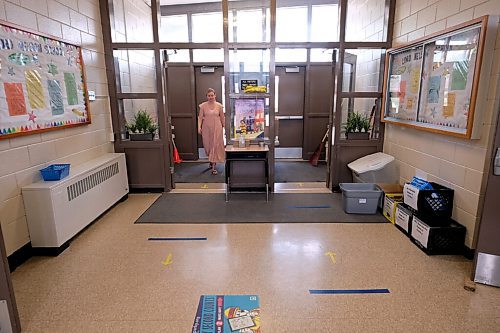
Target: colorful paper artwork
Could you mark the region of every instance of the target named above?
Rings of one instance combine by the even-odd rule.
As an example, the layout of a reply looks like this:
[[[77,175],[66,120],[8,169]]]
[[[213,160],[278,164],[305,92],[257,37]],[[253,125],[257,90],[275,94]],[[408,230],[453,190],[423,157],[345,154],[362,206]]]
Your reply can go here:
[[[70,105],[74,105],[78,104],[77,87],[75,80],[75,77],[73,73],[64,73],[64,78],[65,84],[68,103]]]
[[[431,76],[429,79],[429,83],[427,99],[428,103],[438,103],[439,101],[440,88],[441,78],[440,76]]]
[[[452,117],[454,116],[455,102],[456,93],[449,92],[447,95],[446,99],[446,103],[443,106],[443,115],[445,118]]]
[[[48,89],[50,98],[50,105],[52,110],[52,114],[55,115],[60,115],[64,113],[64,109],[62,92],[60,82],[56,80],[49,80],[47,81],[48,85]]]
[[[18,116],[27,114],[23,90],[21,83],[4,83],[4,87],[6,96],[9,113],[10,116]]]
[[[46,106],[44,94],[44,89],[42,85],[40,73],[36,70],[27,70],[25,73],[26,88],[27,88],[29,102],[32,109],[44,109]]]
[[[418,68],[413,68],[411,72],[411,78],[410,91],[412,94],[416,94],[418,93],[420,78],[420,69]]]
[[[0,23],[0,71],[2,82],[0,86],[0,97],[3,96],[4,103],[0,103],[0,140],[26,134],[31,134],[57,128],[89,124],[90,120],[85,88],[83,62],[81,58],[81,48],[52,38],[36,34],[10,26],[6,23]]]
[[[264,114],[264,99],[236,99],[235,102],[234,130],[235,138],[241,135],[249,139],[254,139],[263,136],[264,132],[265,119]]]

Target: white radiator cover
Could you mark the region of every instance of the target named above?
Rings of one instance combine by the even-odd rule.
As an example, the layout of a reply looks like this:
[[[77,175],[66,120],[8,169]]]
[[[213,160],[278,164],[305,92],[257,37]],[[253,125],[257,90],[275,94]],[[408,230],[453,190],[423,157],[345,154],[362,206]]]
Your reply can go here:
[[[71,167],[69,176],[59,181],[43,181],[23,187],[22,192],[32,247],[59,247],[69,240],[129,192],[126,166],[124,154],[114,153],[109,153],[75,167]]]

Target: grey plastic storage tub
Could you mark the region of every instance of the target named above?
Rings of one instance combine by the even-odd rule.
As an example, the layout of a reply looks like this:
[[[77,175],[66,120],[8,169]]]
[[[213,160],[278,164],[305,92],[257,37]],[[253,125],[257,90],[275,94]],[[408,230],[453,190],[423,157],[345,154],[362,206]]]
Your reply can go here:
[[[340,183],[339,186],[342,191],[342,201],[344,212],[351,214],[376,214],[379,200],[382,194],[382,190],[375,184],[371,183]]]

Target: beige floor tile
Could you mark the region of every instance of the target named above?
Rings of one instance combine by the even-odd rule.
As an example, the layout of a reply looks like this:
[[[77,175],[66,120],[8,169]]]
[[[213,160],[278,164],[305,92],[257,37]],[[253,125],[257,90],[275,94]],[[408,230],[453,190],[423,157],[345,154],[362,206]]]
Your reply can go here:
[[[158,194],[134,194],[108,212],[71,242],[70,247],[57,257],[33,257],[11,274],[24,333],[25,332],[190,332],[200,295],[207,294],[256,294],[260,296],[263,333],[295,332],[500,332],[500,289],[479,284],[475,293],[463,290],[464,279],[470,275],[471,262],[460,256],[427,256],[391,224],[222,224],[218,225],[136,224],[132,223],[158,198]],[[391,294],[357,295],[309,295],[309,289],[366,289],[387,287]],[[182,241],[160,242],[148,241],[148,237],[207,237],[207,241]],[[167,267],[162,263],[170,254],[172,261]],[[335,252],[335,262],[328,256],[327,252]]]

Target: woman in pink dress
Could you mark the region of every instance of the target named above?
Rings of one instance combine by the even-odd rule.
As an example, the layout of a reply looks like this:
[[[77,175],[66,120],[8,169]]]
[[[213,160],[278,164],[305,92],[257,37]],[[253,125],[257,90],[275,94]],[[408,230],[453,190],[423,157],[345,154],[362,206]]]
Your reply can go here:
[[[207,101],[202,103],[199,105],[200,109],[198,117],[198,133],[202,135],[203,144],[205,152],[208,157],[210,166],[212,170],[212,174],[217,175],[216,164],[218,162],[224,162],[225,158],[225,151],[223,139],[223,128],[225,124],[225,118],[222,104],[215,101],[216,97],[215,90],[210,87],[207,91]]]

